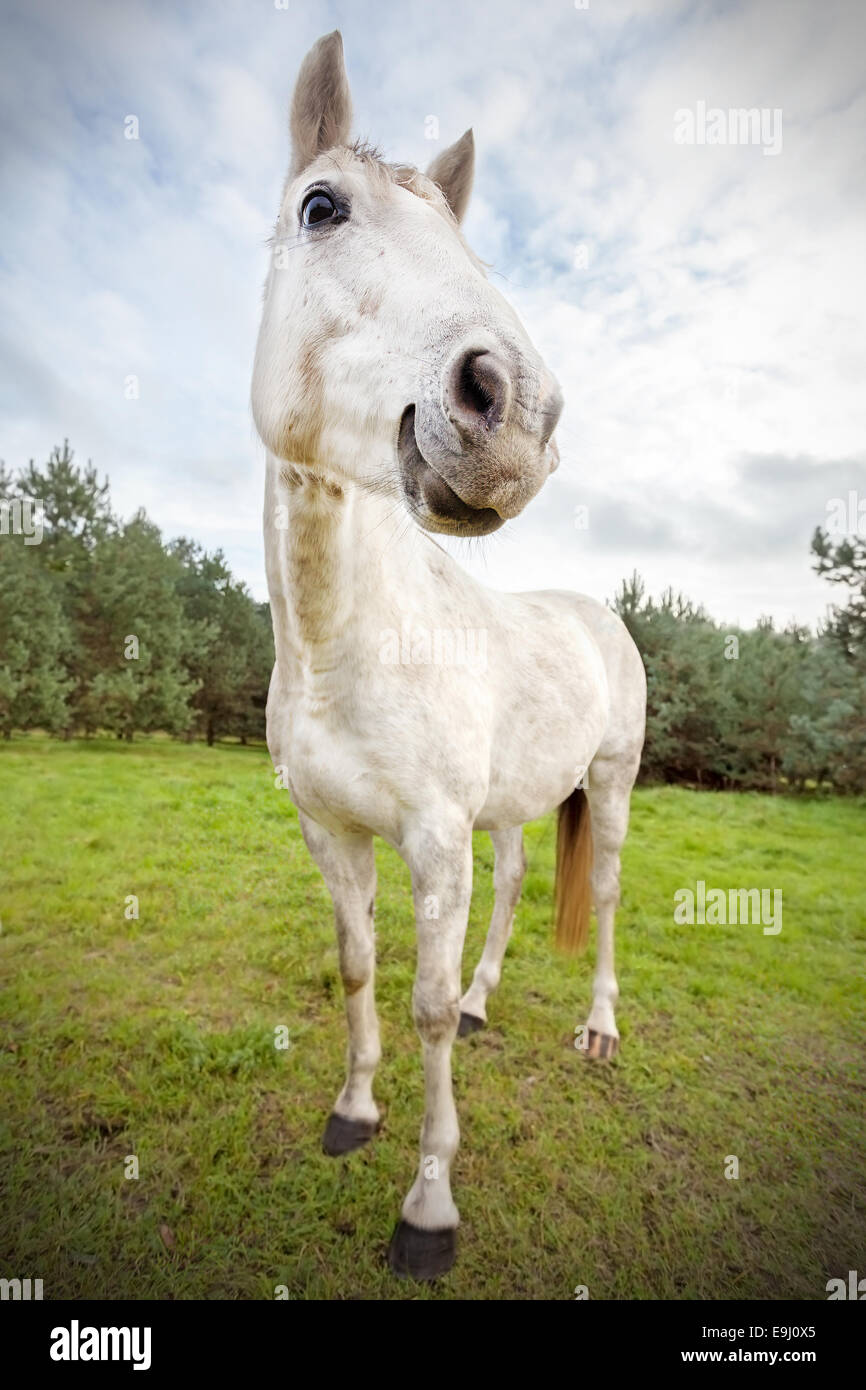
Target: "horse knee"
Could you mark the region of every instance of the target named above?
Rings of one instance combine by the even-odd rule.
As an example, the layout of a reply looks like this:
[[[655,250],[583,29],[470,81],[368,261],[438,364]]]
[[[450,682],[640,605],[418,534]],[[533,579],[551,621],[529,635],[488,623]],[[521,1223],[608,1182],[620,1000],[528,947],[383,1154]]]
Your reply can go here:
[[[346,995],[354,994],[367,985],[372,978],[374,966],[374,949],[372,944],[352,939],[341,939],[340,944],[340,971]]]
[[[442,1042],[455,1035],[459,1021],[459,993],[444,981],[429,983],[416,982],[413,992],[413,1013],[418,1032],[424,1042],[432,1044]]]

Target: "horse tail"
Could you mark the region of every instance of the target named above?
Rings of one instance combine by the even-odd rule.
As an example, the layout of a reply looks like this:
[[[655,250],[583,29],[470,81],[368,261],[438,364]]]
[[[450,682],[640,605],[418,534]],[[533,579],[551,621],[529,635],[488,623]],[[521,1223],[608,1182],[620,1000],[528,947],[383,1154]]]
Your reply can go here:
[[[559,807],[554,897],[556,946],[568,953],[577,953],[585,947],[589,935],[591,904],[591,876],[593,852],[590,810],[585,791],[577,787]]]

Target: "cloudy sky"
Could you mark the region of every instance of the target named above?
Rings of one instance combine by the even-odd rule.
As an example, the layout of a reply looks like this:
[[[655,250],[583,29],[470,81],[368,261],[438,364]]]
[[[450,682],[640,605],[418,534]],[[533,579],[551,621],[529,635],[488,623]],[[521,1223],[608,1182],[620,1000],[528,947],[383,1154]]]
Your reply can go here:
[[[560,469],[520,519],[463,556],[470,569],[496,587],[574,587],[604,598],[636,567],[654,593],[671,583],[724,619],[748,623],[763,613],[815,622],[828,595],[809,567],[808,540],[835,497],[866,499],[866,139],[866,12],[858,0],[590,0],[584,9],[568,0],[215,0],[170,4],[155,0],[3,0],[0,67],[0,202],[5,222],[0,258],[0,456],[14,468],[68,436],[78,456],[109,475],[116,507],[126,515],[142,504],[167,535],[187,534],[226,550],[234,570],[265,597],[260,525],[264,462],[248,410],[249,382],[267,248],[288,156],[286,105],[301,57],[321,33],[342,29],[359,133],[373,139],[390,158],[423,165],[471,124],[480,158],[466,234],[518,311],[565,390]],[[677,143],[677,112],[698,110],[765,109],[768,139],[754,144]],[[134,374],[141,397],[127,400],[123,384]],[[139,139],[125,138],[126,117],[137,117]],[[439,142],[426,138],[431,114],[439,120]]]

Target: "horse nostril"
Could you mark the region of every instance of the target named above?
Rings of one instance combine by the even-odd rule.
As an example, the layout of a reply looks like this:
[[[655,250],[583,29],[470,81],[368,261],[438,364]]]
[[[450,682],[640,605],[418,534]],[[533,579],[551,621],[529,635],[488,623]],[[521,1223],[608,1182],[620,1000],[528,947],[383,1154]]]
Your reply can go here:
[[[455,363],[452,370],[449,394],[454,418],[459,427],[476,434],[482,431],[493,432],[503,423],[509,408],[511,393],[511,386],[506,366],[491,351],[470,351]]]

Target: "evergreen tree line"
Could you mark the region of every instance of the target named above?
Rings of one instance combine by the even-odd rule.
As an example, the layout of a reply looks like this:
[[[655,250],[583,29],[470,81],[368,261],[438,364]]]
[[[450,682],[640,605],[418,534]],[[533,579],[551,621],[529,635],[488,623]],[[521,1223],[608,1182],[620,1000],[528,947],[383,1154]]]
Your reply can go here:
[[[63,736],[109,732],[121,738],[157,731],[188,738],[234,736],[243,740],[264,737],[264,710],[274,653],[268,604],[256,604],[243,584],[233,578],[221,550],[210,554],[187,538],[164,543],[158,529],[141,510],[125,523],[112,512],[107,481],[100,483],[95,468],[78,466],[68,445],[55,449],[44,468],[31,463],[13,479],[0,463],[0,498],[6,501],[0,545],[0,733],[38,728]],[[38,499],[44,509],[41,542],[27,541],[35,523],[9,504],[16,499]]]
[[[814,568],[846,595],[847,601],[832,607],[817,636],[793,622],[779,632],[768,617],[748,631],[719,625],[702,609],[669,589],[657,601],[647,596],[638,575],[622,584],[612,604],[627,625],[643,656],[648,682],[647,735],[641,772],[643,780],[687,783],[700,786],[770,791],[821,788],[853,793],[866,792],[866,543],[845,537],[836,543],[819,527],[811,539]]]
[[[157,731],[188,738],[264,738],[264,711],[273,655],[270,611],[233,578],[221,550],[210,554],[188,538],[167,542],[142,510],[125,523],[112,512],[108,488],[91,466],[81,467],[66,443],[40,468],[32,462],[13,478],[0,463],[0,586],[0,734],[39,728],[62,736],[111,732],[122,738]],[[648,677],[648,723],[641,778],[719,788],[866,791],[866,544],[857,536],[835,540],[818,527],[811,542],[814,566],[843,596],[817,635],[794,623],[779,632],[768,618],[749,631],[719,625],[701,608],[669,590],[655,601],[637,574],[622,584],[613,603],[640,648]],[[8,506],[15,499],[38,499],[44,508],[41,543],[28,545],[21,515]]]

